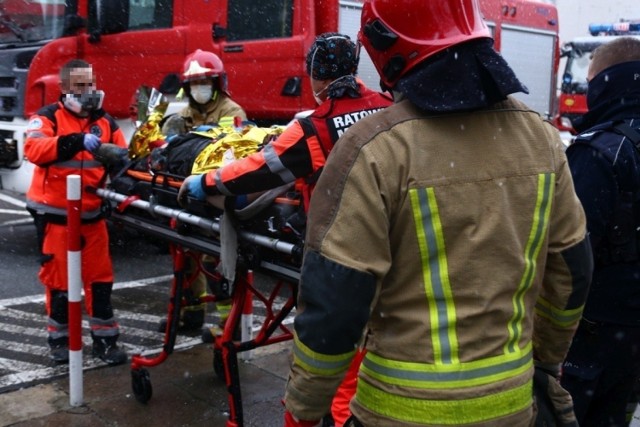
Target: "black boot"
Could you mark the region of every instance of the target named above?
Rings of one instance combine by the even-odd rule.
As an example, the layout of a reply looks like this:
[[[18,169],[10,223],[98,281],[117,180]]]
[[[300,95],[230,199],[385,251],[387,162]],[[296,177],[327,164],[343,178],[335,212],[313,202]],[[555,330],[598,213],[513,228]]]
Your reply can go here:
[[[321,426],[324,427],[335,427],[335,423],[331,414],[327,414],[322,418],[322,422]],[[346,425],[349,423],[345,424]]]
[[[177,332],[192,332],[200,330],[204,324],[205,314],[204,304],[201,304],[198,308],[194,310],[187,306],[183,311],[181,317],[178,322]],[[157,331],[164,333],[166,330],[168,319],[164,318],[159,322]]]
[[[92,355],[99,358],[106,363],[110,365],[117,365],[125,363],[127,360],[127,356],[125,352],[117,346],[117,340],[118,336],[108,337],[98,337],[92,334],[93,342]]]
[[[201,338],[203,343],[214,343],[216,338],[223,336],[226,320],[210,326],[206,326],[202,329]],[[240,321],[236,326],[232,337],[233,341],[240,342],[242,339],[240,325]]]
[[[198,330],[203,327],[205,316],[205,304],[203,303],[192,306],[188,306],[184,307],[182,318],[182,322],[186,330]]]
[[[64,337],[53,339],[49,337],[48,342],[50,350],[49,351],[49,356],[51,360],[58,364],[64,364],[69,363],[69,353],[68,338]]]
[[[201,337],[203,343],[214,343],[216,337],[222,336],[224,328],[224,324],[220,324],[218,325],[213,325],[210,327],[203,327]]]

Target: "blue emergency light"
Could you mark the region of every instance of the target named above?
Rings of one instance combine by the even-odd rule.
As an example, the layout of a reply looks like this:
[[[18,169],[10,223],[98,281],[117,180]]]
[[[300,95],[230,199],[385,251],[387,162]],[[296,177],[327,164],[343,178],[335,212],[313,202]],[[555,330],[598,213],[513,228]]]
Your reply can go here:
[[[598,23],[594,23],[589,25],[589,30],[590,34],[594,36],[601,35],[635,35],[640,34],[640,21],[621,21],[623,22],[611,23],[606,23],[602,24]]]

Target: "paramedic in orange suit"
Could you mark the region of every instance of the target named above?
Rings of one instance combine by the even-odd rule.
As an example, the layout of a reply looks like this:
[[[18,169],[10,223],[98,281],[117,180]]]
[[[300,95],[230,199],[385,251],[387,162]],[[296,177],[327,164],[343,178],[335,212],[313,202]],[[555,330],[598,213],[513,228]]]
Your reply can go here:
[[[120,331],[111,303],[113,276],[107,228],[101,209],[102,201],[98,196],[83,189],[90,187],[98,187],[103,184],[106,171],[103,164],[94,159],[93,153],[103,144],[111,143],[123,148],[127,146],[124,136],[112,117],[102,109],[103,92],[96,90],[92,66],[83,60],[72,60],[63,66],[60,72],[61,99],[57,102],[44,107],[30,118],[25,143],[25,155],[35,166],[32,182],[27,194],[27,208],[34,216],[43,238],[41,245],[42,258],[39,278],[45,287],[46,299],[48,341],[51,359],[57,363],[68,363],[68,326],[66,198],[66,181],[69,174],[81,175],[82,191],[81,233],[82,243],[82,278],[93,346],[93,355],[112,365],[124,363],[127,358],[126,353],[117,346]]]

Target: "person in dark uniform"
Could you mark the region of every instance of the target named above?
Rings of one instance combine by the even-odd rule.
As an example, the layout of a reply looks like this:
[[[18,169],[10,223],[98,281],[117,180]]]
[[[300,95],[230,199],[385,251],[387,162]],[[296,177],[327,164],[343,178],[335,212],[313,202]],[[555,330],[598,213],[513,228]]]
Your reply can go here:
[[[593,247],[595,266],[592,284],[582,319],[563,367],[562,385],[571,393],[577,418],[581,426],[626,426],[625,407],[632,397],[634,387],[640,375],[640,40],[629,38],[619,38],[600,47],[595,51],[589,68],[587,102],[589,111],[575,127],[581,132],[566,152],[577,192],[587,216],[587,226]]]

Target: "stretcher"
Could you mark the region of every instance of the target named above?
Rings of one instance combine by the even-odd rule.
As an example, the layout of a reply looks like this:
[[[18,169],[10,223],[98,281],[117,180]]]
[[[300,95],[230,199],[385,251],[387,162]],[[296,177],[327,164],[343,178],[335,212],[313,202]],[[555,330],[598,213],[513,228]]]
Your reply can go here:
[[[287,221],[298,209],[297,195],[285,191],[249,219],[234,222],[234,228],[237,233],[237,257],[235,261],[235,278],[231,294],[232,308],[221,335],[214,338],[213,368],[216,375],[225,382],[228,391],[229,411],[228,427],[244,426],[238,360],[238,353],[292,339],[293,333],[283,322],[295,306],[303,245],[300,230],[295,230]],[[179,315],[185,290],[188,286],[185,276],[185,259],[196,252],[218,257],[224,256],[225,246],[222,231],[226,215],[232,215],[232,209],[221,210],[205,203],[190,200],[186,209],[177,204],[177,192],[182,178],[165,174],[128,171],[126,175],[114,181],[104,189],[93,190],[105,201],[106,215],[111,221],[137,230],[168,242],[172,254],[174,276],[171,285],[166,329],[161,352],[154,356],[133,355],[131,359],[132,390],[137,400],[145,404],[152,398],[152,387],[148,368],[161,364],[173,351],[178,327]],[[263,304],[266,312],[265,319],[255,336],[243,342],[237,335],[243,310],[255,298]],[[274,279],[268,290],[260,290],[253,284],[253,272],[259,272]],[[216,302],[216,295],[200,296],[200,302]],[[287,299],[279,309],[274,304],[277,297]],[[212,275],[201,264],[197,262],[203,274]]]

